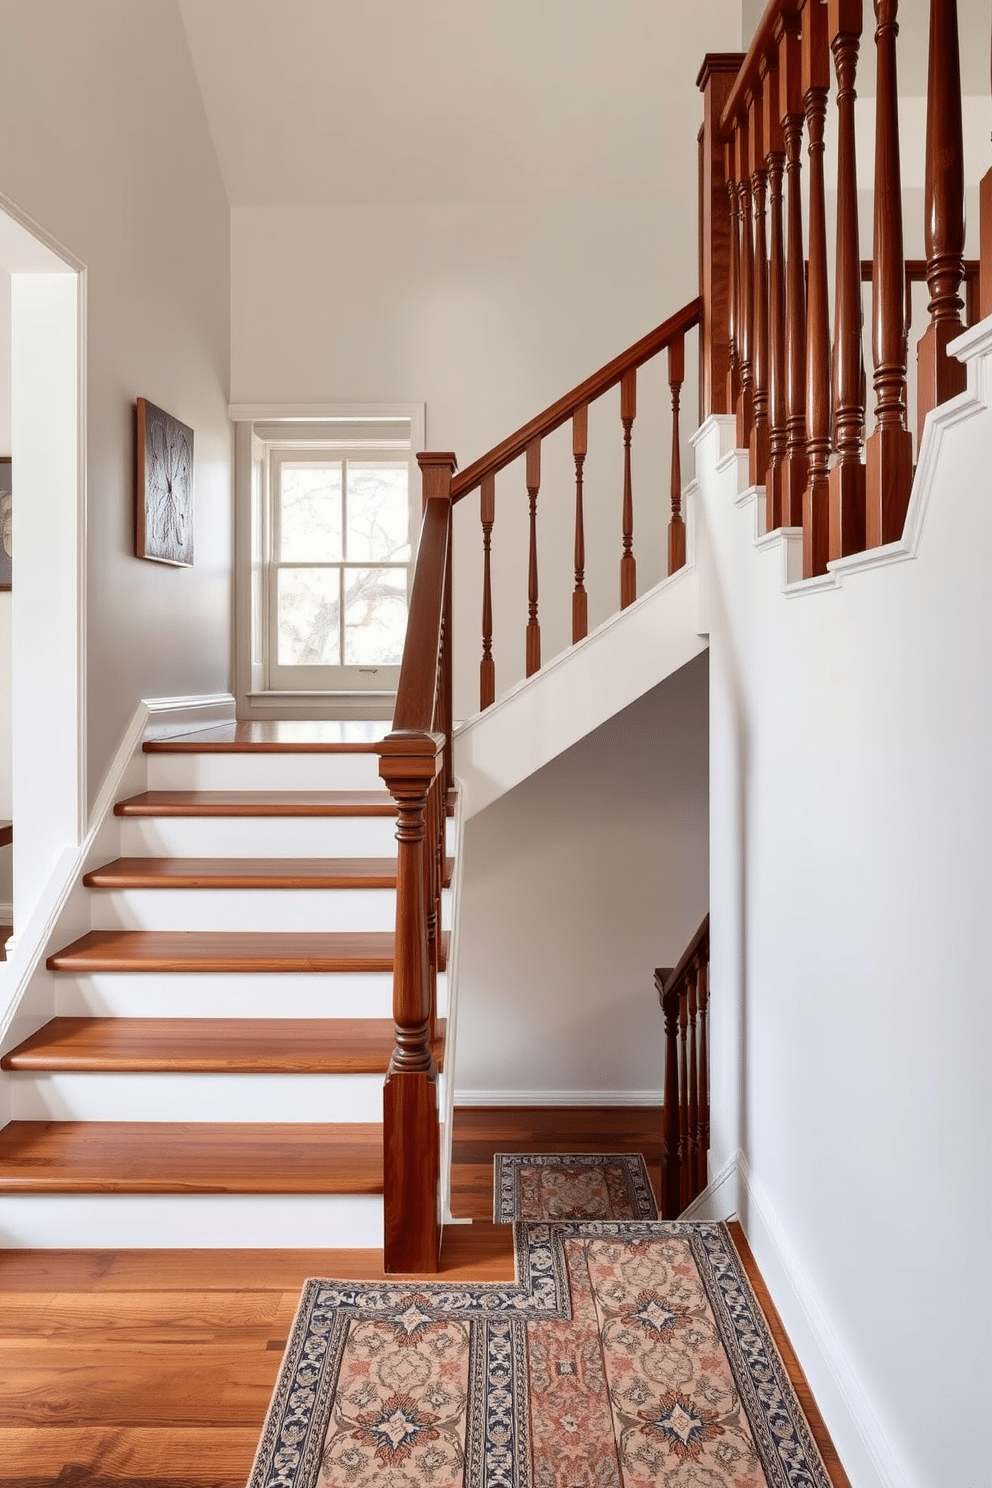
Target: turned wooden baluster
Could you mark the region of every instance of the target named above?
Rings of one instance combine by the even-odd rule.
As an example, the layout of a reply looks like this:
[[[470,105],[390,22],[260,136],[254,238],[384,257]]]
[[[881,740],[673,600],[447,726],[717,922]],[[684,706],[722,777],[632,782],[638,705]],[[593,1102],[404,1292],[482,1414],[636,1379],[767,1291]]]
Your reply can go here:
[[[866,546],[871,547],[896,540],[902,535],[913,477],[913,444],[906,418],[907,379],[906,346],[906,271],[903,246],[896,49],[898,0],[874,0],[876,57],[876,109],[873,244],[872,333],[876,427],[867,442],[866,481]]]
[[[678,990],[671,990],[663,996],[662,1004],[665,1022],[666,1055],[663,1118],[662,1193],[662,1218],[674,1220],[681,1211],[681,1188],[680,1153],[682,1136],[680,1128],[679,1073],[678,1042],[679,1038],[680,998]]]
[[[727,396],[729,409],[736,414],[740,396],[741,310],[741,202],[735,164],[736,148],[734,137],[725,147],[730,224],[729,290],[728,307],[729,345],[729,364],[727,378]]]
[[[687,1000],[684,981],[680,986],[679,1005],[679,1071],[678,1090],[679,1114],[679,1212],[683,1211],[689,1201],[690,1174],[688,1160],[689,1130],[688,1097],[688,1049],[687,1045],[688,1015]]]
[[[482,658],[480,666],[480,709],[484,710],[493,703],[495,695],[495,669],[492,651],[492,628],[491,537],[495,516],[495,474],[484,476],[481,485],[481,517],[484,561],[482,619]]]
[[[631,445],[632,427],[636,414],[636,370],[632,369],[623,375],[620,386],[621,412],[624,446],[623,505],[623,550],[620,565],[620,608],[625,608],[636,599],[636,565],[632,550],[633,532],[633,508],[631,466]]]
[[[764,123],[761,96],[755,92],[751,94],[749,102],[749,130],[752,202],[754,215],[753,317],[752,335],[753,355],[753,420],[749,448],[749,477],[752,485],[765,485],[769,457],[768,388],[768,264],[766,228],[767,175],[764,140]]]
[[[685,1195],[683,1209],[696,1197],[695,1182],[698,1167],[699,1117],[698,1053],[697,1032],[697,986],[698,966],[694,966],[687,975],[685,997],[689,1035],[688,1044],[688,1071],[687,1140],[684,1180]]]
[[[992,313],[992,167],[982,177],[980,184],[979,212],[980,224],[980,285],[978,307],[978,314],[982,319]],[[969,315],[970,323],[973,318]]]
[[[956,0],[931,0],[930,13],[926,146],[925,207],[925,237],[930,323],[918,346],[918,441],[922,436],[926,413],[966,387],[966,368],[946,353],[947,344],[962,331],[960,285],[964,271],[965,213],[961,91]]]
[[[708,944],[704,949],[698,968],[697,997],[699,1025],[699,1109],[697,1155],[696,1192],[700,1193],[706,1188],[708,1181],[709,1113],[708,1011]]]
[[[526,673],[528,677],[541,668],[541,634],[538,616],[539,595],[536,515],[541,473],[541,439],[534,439],[528,447],[526,453],[526,481],[529,503],[528,619],[526,631]]]
[[[734,317],[734,283],[731,278],[735,215],[733,196],[728,214],[728,153],[720,135],[720,118],[744,57],[740,54],[712,54],[707,54],[696,81],[703,95],[703,124],[699,138],[699,208],[700,294],[704,305],[700,342],[700,417],[734,411],[736,402],[736,354]]]
[[[829,58],[826,5],[820,0],[805,0],[802,10],[802,66],[809,160],[809,255],[806,351],[806,433],[808,473],[803,499],[803,574],[806,578],[825,572],[828,553],[828,465],[830,450],[830,330],[829,326],[823,140],[829,82]]]
[[[737,446],[749,450],[753,423],[753,344],[754,322],[754,255],[752,223],[751,183],[749,171],[749,128],[745,117],[738,120],[735,135],[735,168],[740,215],[739,377],[739,391],[736,409],[737,421]]]
[[[838,459],[829,474],[829,558],[836,558],[865,549],[865,479],[862,461],[865,422],[862,341],[863,328],[855,129],[856,73],[863,19],[862,0],[828,0],[829,23],[837,82],[838,154],[835,322],[833,365],[834,443]]]
[[[769,465],[766,480],[766,529],[773,530],[783,525],[782,471],[787,445],[785,385],[785,264],[783,210],[783,181],[785,165],[784,139],[781,120],[778,52],[765,57],[762,75],[762,99],[768,175],[770,232],[768,294]]]
[[[587,595],[584,584],[585,544],[584,539],[583,474],[588,442],[588,405],[584,405],[573,414],[572,429],[572,442],[576,489],[574,555],[574,589],[572,599],[572,638],[573,644],[586,637],[588,626],[588,612]]]
[[[671,495],[671,513],[668,537],[668,574],[672,574],[685,565],[686,556],[685,526],[681,510],[682,490],[680,448],[680,397],[684,374],[684,336],[679,336],[668,346],[668,379],[671,393],[672,409]]]
[[[806,295],[801,186],[801,148],[804,117],[803,106],[804,89],[799,14],[783,15],[776,33],[779,46],[780,109],[783,125],[786,159],[787,213],[785,341],[785,388],[786,448],[782,469],[780,518],[783,526],[803,526],[803,498],[808,476],[805,403],[806,354]]]

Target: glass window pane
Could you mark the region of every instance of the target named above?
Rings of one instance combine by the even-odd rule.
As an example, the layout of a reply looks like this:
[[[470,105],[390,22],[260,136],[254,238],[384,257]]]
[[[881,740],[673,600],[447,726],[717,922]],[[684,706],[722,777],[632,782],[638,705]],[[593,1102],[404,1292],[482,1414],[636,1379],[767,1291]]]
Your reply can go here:
[[[339,461],[323,464],[282,462],[281,466],[280,499],[280,558],[284,561],[332,562],[342,559],[342,465]]]
[[[407,570],[403,568],[345,569],[345,665],[398,665],[401,660],[407,620]]]
[[[339,600],[340,568],[324,569],[281,569],[278,573],[278,665],[340,665]]]
[[[351,561],[408,561],[410,557],[408,466],[405,461],[349,461],[347,467],[347,558]]]

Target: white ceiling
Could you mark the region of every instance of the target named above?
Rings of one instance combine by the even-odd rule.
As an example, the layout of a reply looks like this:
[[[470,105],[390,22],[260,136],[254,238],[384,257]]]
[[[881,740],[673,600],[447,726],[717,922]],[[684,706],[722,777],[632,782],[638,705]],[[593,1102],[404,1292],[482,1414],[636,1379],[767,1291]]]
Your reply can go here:
[[[700,113],[695,73],[705,51],[739,48],[741,0],[695,0],[689,7],[672,0],[178,0],[231,206],[345,203],[585,200],[598,203],[650,197],[663,186],[665,148],[694,141]]]

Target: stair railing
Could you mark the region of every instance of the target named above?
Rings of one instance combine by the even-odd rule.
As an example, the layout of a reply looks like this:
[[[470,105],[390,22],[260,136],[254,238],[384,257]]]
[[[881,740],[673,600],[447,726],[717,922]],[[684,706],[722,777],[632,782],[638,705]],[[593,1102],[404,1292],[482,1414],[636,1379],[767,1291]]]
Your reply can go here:
[[[452,783],[451,721],[452,717],[452,510],[455,503],[478,489],[483,539],[481,709],[493,704],[496,692],[492,613],[492,538],[497,474],[522,458],[529,524],[527,619],[524,634],[527,676],[541,668],[537,518],[543,440],[571,419],[575,486],[573,644],[588,634],[588,610],[584,576],[584,464],[588,447],[589,405],[619,386],[623,455],[619,605],[626,608],[637,595],[631,446],[639,368],[667,351],[672,426],[669,495],[668,573],[675,573],[686,561],[680,454],[680,401],[685,372],[685,336],[700,323],[700,302],[697,298],[459,474],[451,452],[420,453],[424,511],[392,730],[379,746],[379,773],[397,804],[397,896],[393,1004],[395,1045],[384,1088],[384,1267],[387,1272],[431,1272],[437,1268],[440,1233],[438,1195],[440,1163],[436,1067],[431,1047],[436,1021],[436,980],[443,949],[440,908],[444,866],[447,795]]]
[[[854,0],[770,0],[746,57],[735,54],[708,56],[698,80],[705,99],[701,146],[701,286],[704,300],[703,373],[704,411],[736,414],[739,447],[749,449],[751,482],[766,489],[766,528],[803,527],[803,577],[824,573],[828,560],[895,540],[902,534],[913,476],[913,437],[907,419],[907,267],[904,257],[897,79],[898,0],[874,0],[876,75],[873,245],[871,263],[875,430],[866,435],[855,125],[856,78],[865,6]],[[963,329],[961,283],[966,278],[960,70],[956,0],[930,0],[925,206],[925,276],[930,292],[928,323],[918,345],[917,438],[929,411],[964,388],[965,371],[946,346]],[[833,314],[831,318],[823,160],[832,60],[838,171]],[[987,232],[985,277],[992,283],[992,236]],[[807,202],[808,244],[803,244],[803,195]],[[805,183],[801,150],[805,131],[808,161]]]
[[[707,1185],[707,1157],[709,1146],[709,1058],[708,1054],[709,918],[707,913],[676,967],[656,969],[655,981],[665,1020],[666,1055],[663,1118],[662,1192],[662,1219],[676,1219]]]

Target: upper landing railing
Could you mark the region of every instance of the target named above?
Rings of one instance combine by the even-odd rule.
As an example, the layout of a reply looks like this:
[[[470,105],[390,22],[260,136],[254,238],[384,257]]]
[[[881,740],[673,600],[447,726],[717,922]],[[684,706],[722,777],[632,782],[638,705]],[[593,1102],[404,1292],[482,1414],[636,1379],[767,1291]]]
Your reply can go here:
[[[916,422],[964,386],[964,370],[945,348],[963,328],[961,284],[976,285],[978,264],[966,264],[961,92],[955,0],[930,0],[924,262],[904,261],[897,80],[897,0],[875,0],[876,95],[874,228],[871,260],[862,260],[858,233],[855,116],[856,79],[865,8],[860,0],[771,0],[748,54],[707,56],[698,80],[705,100],[700,142],[700,297],[458,475],[453,453],[422,453],[424,512],[393,729],[380,747],[380,771],[398,805],[397,924],[394,981],[395,1046],[384,1095],[385,1270],[434,1271],[439,1246],[439,1134],[433,1038],[437,971],[443,963],[440,906],[447,794],[452,777],[452,511],[455,503],[478,490],[482,543],[480,707],[496,698],[492,566],[497,476],[518,461],[524,465],[514,491],[504,484],[499,500],[527,501],[526,615],[520,615],[527,676],[542,666],[537,514],[545,440],[570,420],[576,516],[567,533],[543,531],[542,545],[571,546],[574,565],[571,611],[573,642],[587,634],[585,466],[592,406],[618,388],[621,473],[615,487],[592,492],[598,511],[612,503],[619,518],[619,609],[637,597],[632,442],[640,369],[665,350],[672,411],[671,461],[665,477],[656,466],[637,490],[657,507],[667,477],[671,498],[667,572],[686,562],[681,490],[679,411],[687,333],[700,327],[700,415],[736,413],[739,445],[749,449],[751,482],[766,489],[766,528],[803,527],[803,575],[821,575],[830,559],[895,540],[903,530],[913,473],[913,441],[907,420],[908,285],[925,277],[931,300],[918,354]],[[830,295],[824,160],[832,69],[838,169],[833,300]],[[981,310],[992,313],[992,170],[983,183]],[[874,428],[867,433],[861,282],[871,282]],[[661,410],[656,393],[645,401],[656,425]]]
[[[698,81],[705,98],[701,136],[701,266],[704,307],[703,412],[736,413],[739,446],[749,448],[751,481],[766,488],[766,529],[803,526],[803,577],[824,573],[828,561],[901,537],[913,478],[913,440],[907,417],[910,283],[925,278],[929,291],[928,322],[917,347],[916,430],[921,434],[926,414],[965,386],[965,369],[945,348],[964,329],[962,285],[967,280],[973,319],[979,264],[965,262],[965,188],[956,0],[930,0],[925,181],[925,262],[904,259],[897,72],[898,0],[875,0],[875,141],[872,257],[864,263],[859,242],[855,108],[857,69],[866,8],[860,0],[771,0],[746,57],[708,56]],[[831,91],[836,105],[828,127],[836,130],[836,230],[830,303],[824,150]],[[866,432],[866,380],[862,349],[862,279],[870,279],[874,428]],[[987,269],[981,297],[984,312],[991,309]],[[983,206],[992,187],[983,185]]]

